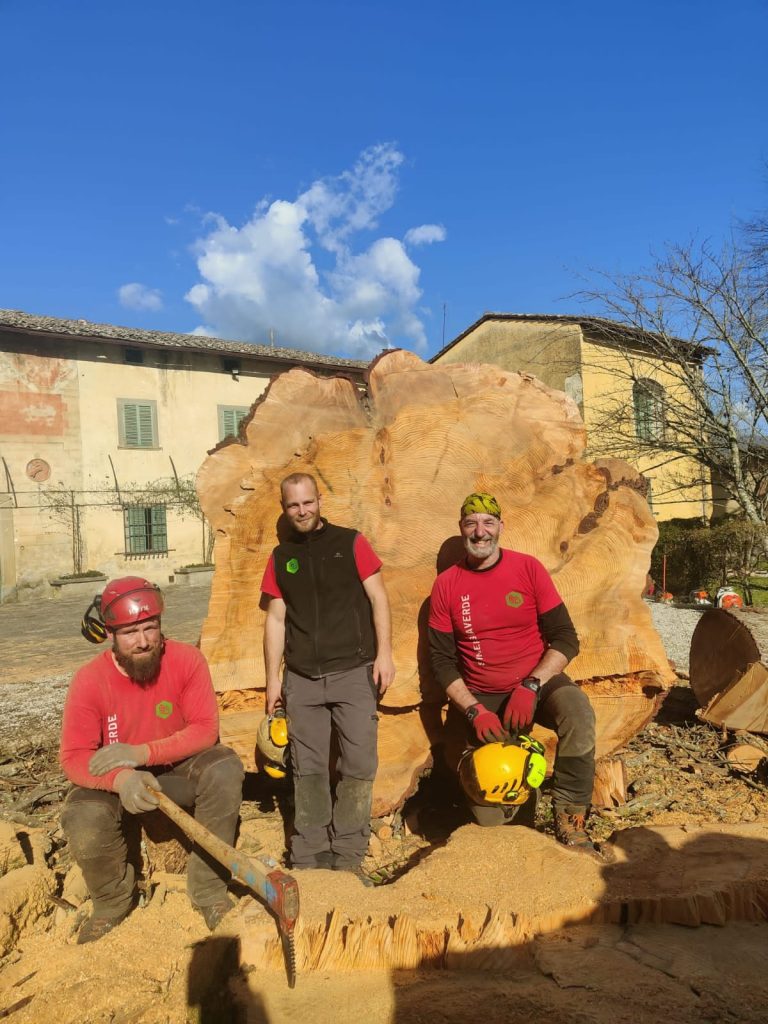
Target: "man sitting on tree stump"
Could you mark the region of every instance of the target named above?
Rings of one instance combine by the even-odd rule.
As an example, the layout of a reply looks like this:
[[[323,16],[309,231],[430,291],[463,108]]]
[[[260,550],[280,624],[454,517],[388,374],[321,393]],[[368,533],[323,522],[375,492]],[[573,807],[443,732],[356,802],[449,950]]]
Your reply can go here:
[[[243,766],[235,752],[218,743],[218,705],[204,656],[194,646],[166,639],[161,632],[162,594],[157,586],[137,576],[112,580],[85,613],[82,633],[95,644],[111,637],[112,647],[81,668],[73,677],[64,708],[60,755],[62,767],[74,786],[65,802],[61,822],[75,860],[81,869],[93,903],[93,914],[79,929],[78,944],[100,939],[128,916],[134,905],[134,867],[128,861],[122,814],[150,813],[159,804],[154,791],[159,788],[178,804],[194,808],[195,819],[229,845],[234,841],[242,794]],[[212,932],[233,904],[227,894],[226,873],[193,850],[189,857],[187,886],[190,899]]]
[[[360,866],[369,842],[373,783],[377,767],[377,703],[394,678],[389,602],[380,571],[381,562],[362,533],[334,525],[321,517],[321,497],[313,476],[296,472],[281,481],[281,507],[291,527],[291,537],[275,548],[265,570],[261,588],[268,602],[264,639],[267,715],[272,714],[284,700],[290,720],[289,733],[295,797],[294,835],[291,840],[291,861],[293,868],[326,868],[351,871],[368,884]],[[332,797],[329,764],[333,733],[338,744],[337,779]],[[284,678],[279,674],[285,660]]]
[[[434,584],[430,600],[429,639],[433,673],[452,703],[450,714],[464,713],[469,741],[473,746],[502,740],[537,723],[556,732],[558,739],[552,784],[556,836],[560,842],[573,849],[596,853],[585,827],[594,782],[595,716],[587,697],[563,671],[580,648],[574,626],[547,570],[535,557],[498,547],[503,525],[499,503],[489,493],[471,493],[462,504],[459,525],[466,554],[463,560],[440,574]],[[518,807],[470,805],[477,823],[490,826],[510,823]]]

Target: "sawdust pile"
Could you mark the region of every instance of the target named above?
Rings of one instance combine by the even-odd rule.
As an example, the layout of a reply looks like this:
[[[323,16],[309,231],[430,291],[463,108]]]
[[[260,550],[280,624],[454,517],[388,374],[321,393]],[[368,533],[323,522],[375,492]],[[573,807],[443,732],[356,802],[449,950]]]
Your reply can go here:
[[[7,730],[0,757],[0,1019],[16,1024],[213,1024],[221,1022],[354,1022],[528,1022],[542,1017],[565,1024],[723,1021],[745,1024],[765,1022],[768,993],[764,960],[768,927],[768,798],[765,763],[749,775],[732,770],[721,733],[697,720],[691,692],[683,682],[671,692],[657,720],[621,751],[629,786],[627,803],[601,810],[591,821],[592,834],[601,841],[613,836],[614,863],[603,865],[554,844],[546,797],[540,809],[538,829],[481,830],[469,825],[461,799],[436,770],[402,811],[376,823],[366,868],[381,884],[371,891],[343,873],[305,872],[299,875],[303,912],[297,939],[300,978],[293,992],[287,986],[274,922],[252,898],[240,892],[237,908],[211,936],[186,899],[183,876],[147,870],[139,907],[123,925],[98,943],[79,948],[73,940],[91,905],[57,822],[66,784],[56,764],[57,732],[34,720],[34,701],[26,702],[30,717]],[[278,786],[247,794],[238,844],[246,853],[283,854],[291,794]],[[64,690],[50,688],[54,705]]]
[[[175,1024],[188,1021],[360,1021],[447,1021],[477,1019],[504,1021],[531,1020],[544,1012],[557,1021],[763,1021],[768,990],[763,962],[768,916],[768,826],[746,825],[733,827],[633,829],[620,834],[611,866],[559,848],[548,837],[523,828],[486,831],[466,826],[396,883],[369,890],[351,876],[318,871],[301,873],[304,930],[299,934],[300,973],[296,990],[289,991],[279,961],[273,921],[246,895],[213,937],[187,903],[182,877],[166,876],[150,888],[145,905],[105,939],[86,948],[74,945],[74,934],[88,907],[70,910],[84,895],[75,870],[68,873],[60,902],[44,905],[56,886],[44,832],[4,831],[5,866],[2,908],[15,899],[19,908],[0,984],[0,1012],[19,1024],[57,1020],[61,1024]],[[347,951],[364,948],[366,936],[389,926],[394,934],[402,923],[400,942],[391,941],[378,964],[355,968]],[[310,970],[307,938],[313,929],[327,936]],[[663,923],[671,919],[691,926],[707,920],[722,927],[683,928]],[[414,957],[418,942],[426,943],[420,963]]]

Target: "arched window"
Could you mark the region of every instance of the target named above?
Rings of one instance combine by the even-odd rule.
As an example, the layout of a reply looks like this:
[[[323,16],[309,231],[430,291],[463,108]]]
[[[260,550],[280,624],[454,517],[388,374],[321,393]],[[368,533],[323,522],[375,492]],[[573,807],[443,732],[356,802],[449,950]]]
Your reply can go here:
[[[664,437],[665,429],[665,396],[664,389],[655,381],[648,379],[638,379],[633,385],[633,398],[636,437],[645,441],[659,441]]]

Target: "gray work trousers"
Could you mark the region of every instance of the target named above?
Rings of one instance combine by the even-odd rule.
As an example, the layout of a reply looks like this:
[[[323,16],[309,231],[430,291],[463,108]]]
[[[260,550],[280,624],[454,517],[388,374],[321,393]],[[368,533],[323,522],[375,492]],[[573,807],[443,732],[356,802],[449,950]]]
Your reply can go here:
[[[74,786],[67,796],[62,814],[62,827],[67,837],[74,859],[81,869],[92,900],[94,917],[119,918],[129,911],[134,898],[134,867],[128,860],[128,850],[123,825],[124,810],[117,793]],[[156,767],[139,769],[154,773],[164,792],[179,805],[194,808],[194,818],[223,841],[233,844],[242,796],[243,767],[239,757],[230,748],[218,744],[164,771]],[[226,871],[195,846],[188,860],[187,889],[191,902],[198,907],[208,906],[224,898],[227,886]]]
[[[595,715],[587,696],[566,674],[562,673],[553,677],[541,687],[533,722],[557,733],[558,740],[553,769],[551,790],[553,803],[556,808],[567,806],[588,807],[591,803],[595,769]],[[477,823],[486,826],[503,825],[523,816],[522,807],[489,807],[470,804],[470,808]],[[477,700],[500,717],[510,693],[473,693]],[[470,746],[478,745],[474,729],[467,723]]]
[[[310,679],[286,668],[283,685],[283,695],[290,723],[289,731],[295,802],[294,834],[291,839],[291,862],[294,867],[332,866],[357,867],[366,852],[370,835],[370,817],[373,781],[377,770],[377,694],[370,664]],[[329,769],[332,734],[337,745],[335,801],[332,799]]]

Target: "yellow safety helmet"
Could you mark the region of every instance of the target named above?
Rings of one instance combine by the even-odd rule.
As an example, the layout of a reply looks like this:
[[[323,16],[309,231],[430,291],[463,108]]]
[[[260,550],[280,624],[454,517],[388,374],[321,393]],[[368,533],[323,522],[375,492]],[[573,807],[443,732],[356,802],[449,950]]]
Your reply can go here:
[[[284,708],[277,708],[274,714],[263,718],[258,728],[256,745],[264,771],[272,778],[281,779],[286,777],[288,769],[288,719]]]
[[[479,805],[519,805],[525,803],[531,791],[540,787],[546,777],[546,762],[543,745],[525,733],[507,740],[490,743],[465,751],[459,763],[459,777],[464,791],[473,803]]]

